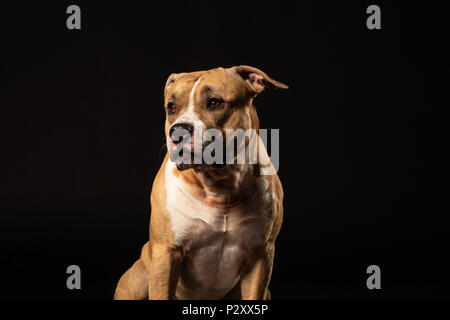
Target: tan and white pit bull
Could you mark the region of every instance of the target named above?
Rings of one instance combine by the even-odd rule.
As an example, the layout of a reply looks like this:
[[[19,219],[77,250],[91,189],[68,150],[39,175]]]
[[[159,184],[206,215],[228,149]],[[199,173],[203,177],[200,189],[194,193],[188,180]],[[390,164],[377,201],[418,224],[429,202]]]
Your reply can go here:
[[[121,277],[115,292],[114,299],[270,299],[269,284],[273,265],[275,241],[282,223],[283,207],[283,189],[277,174],[261,175],[262,164],[231,164],[223,166],[178,164],[172,161],[170,156],[177,144],[172,139],[171,130],[181,126],[192,132],[195,122],[201,123],[202,129],[215,128],[223,132],[228,129],[259,129],[259,122],[256,110],[252,103],[255,96],[265,90],[288,87],[272,79],[259,69],[247,66],[239,66],[188,73],[172,74],[167,80],[164,94],[166,114],[165,129],[168,152],[154,181],[151,194],[150,240],[142,248],[140,259]],[[269,158],[264,147],[260,147],[258,157],[265,160]]]

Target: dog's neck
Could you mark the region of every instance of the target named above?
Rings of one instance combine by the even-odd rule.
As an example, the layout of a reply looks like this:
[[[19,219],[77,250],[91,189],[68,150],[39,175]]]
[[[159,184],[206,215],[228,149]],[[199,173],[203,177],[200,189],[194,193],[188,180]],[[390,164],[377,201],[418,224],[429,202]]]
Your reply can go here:
[[[213,206],[224,207],[233,206],[243,201],[247,196],[248,186],[251,182],[251,178],[254,174],[254,166],[246,164],[242,165],[233,164],[222,168],[191,169],[179,173],[190,186],[189,191],[194,197],[203,201]]]
[[[239,193],[246,179],[250,169],[250,165],[228,165],[227,167],[218,169],[216,168],[197,170],[196,175],[203,187],[207,196],[212,196],[216,197],[224,195],[230,195]]]
[[[249,164],[249,149],[247,145],[245,149],[245,164],[236,164],[237,158],[234,159],[235,163],[233,164],[228,164],[225,168],[205,167],[207,168],[194,169],[195,175],[204,194],[206,200],[217,205],[233,205],[245,200],[248,196],[249,190],[252,190],[252,183],[254,183],[254,176],[260,169],[259,164]]]
[[[257,148],[258,158],[258,163],[254,164],[230,164],[223,168],[207,167],[200,167],[196,169],[191,169],[178,172],[189,185],[189,192],[196,198],[201,199],[207,203],[216,206],[232,206],[243,201],[249,197],[250,190],[254,190],[255,177],[261,175],[261,171],[264,166],[259,162],[260,157],[266,161],[271,161],[264,146]],[[249,158],[248,148],[245,148],[245,158],[247,162]]]

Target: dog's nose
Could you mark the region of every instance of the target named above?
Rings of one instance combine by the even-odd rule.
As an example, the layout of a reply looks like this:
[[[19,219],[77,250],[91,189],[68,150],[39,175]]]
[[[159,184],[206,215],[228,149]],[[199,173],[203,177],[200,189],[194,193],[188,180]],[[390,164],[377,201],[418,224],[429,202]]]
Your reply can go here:
[[[175,124],[170,128],[169,133],[171,140],[175,143],[173,144],[177,144],[183,140],[180,138],[188,134],[192,137],[192,135],[194,131],[194,126],[188,123],[178,123],[180,124]]]

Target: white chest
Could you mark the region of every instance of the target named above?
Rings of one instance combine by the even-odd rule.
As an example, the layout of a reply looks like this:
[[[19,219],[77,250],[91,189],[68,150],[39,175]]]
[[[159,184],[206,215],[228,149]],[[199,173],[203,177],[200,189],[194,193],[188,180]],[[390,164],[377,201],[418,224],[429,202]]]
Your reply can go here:
[[[272,199],[268,199],[255,203],[246,203],[236,207],[228,208],[212,207],[195,198],[183,189],[184,185],[180,178],[175,177],[172,172],[175,165],[169,161],[166,166],[165,172],[166,186],[166,208],[170,214],[172,229],[174,233],[175,243],[179,245],[197,245],[206,244],[205,242],[217,240],[215,238],[225,238],[233,243],[244,245],[251,245],[252,241],[257,241],[256,237],[261,236],[267,226],[268,220],[268,213],[264,211],[269,207],[268,203]]]
[[[235,284],[239,278],[238,273],[243,262],[255,246],[263,240],[268,223],[268,213],[264,212],[265,208],[270,207],[264,202],[260,208],[255,204],[248,203],[231,209],[216,208],[206,205],[183,190],[182,182],[172,175],[173,165],[168,161],[166,168],[166,208],[170,214],[172,229],[174,233],[175,243],[183,248],[185,260],[181,276],[193,280],[203,287],[212,287],[227,290]]]

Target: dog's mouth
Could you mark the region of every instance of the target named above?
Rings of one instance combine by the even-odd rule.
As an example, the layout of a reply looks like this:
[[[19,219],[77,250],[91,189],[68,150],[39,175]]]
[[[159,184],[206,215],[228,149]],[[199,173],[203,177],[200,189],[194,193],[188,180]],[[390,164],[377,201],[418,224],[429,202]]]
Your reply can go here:
[[[198,171],[215,168],[213,169],[221,169],[226,167],[228,165],[226,164],[214,164],[210,165],[204,164],[191,164],[177,163],[176,166],[179,171],[185,171],[183,170],[193,169],[197,171]]]
[[[204,152],[210,143],[207,143],[197,150],[192,147],[192,145],[182,146],[174,148],[170,151],[170,160],[175,163],[178,170],[182,171],[190,169],[200,170],[205,169],[212,169],[210,168],[220,169],[226,167],[225,158],[221,156],[221,161],[213,161],[210,159],[206,161],[204,157]],[[210,156],[215,157],[215,151],[212,151]]]

